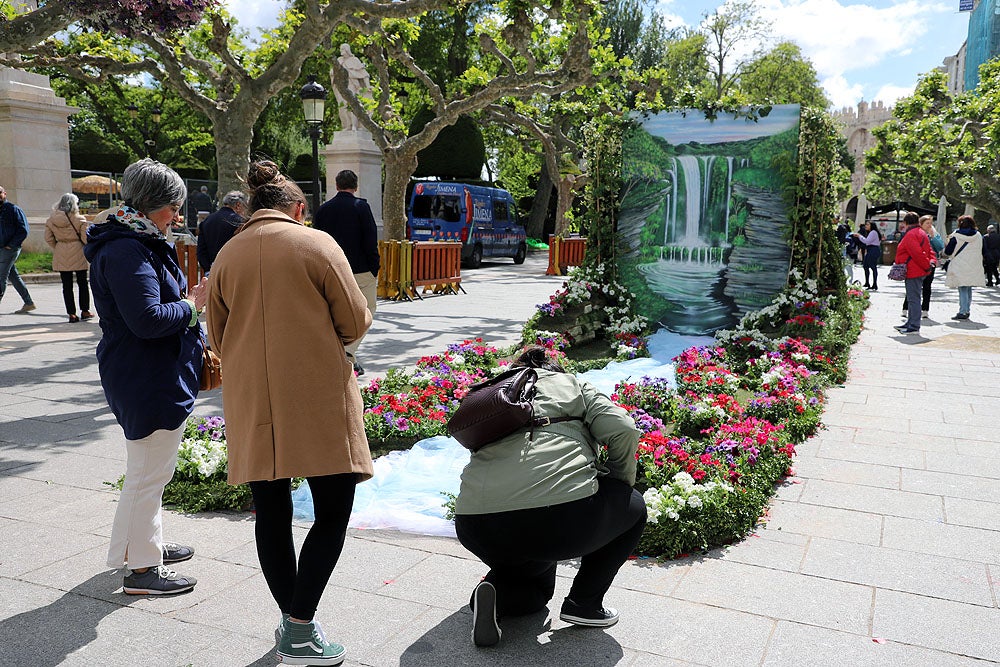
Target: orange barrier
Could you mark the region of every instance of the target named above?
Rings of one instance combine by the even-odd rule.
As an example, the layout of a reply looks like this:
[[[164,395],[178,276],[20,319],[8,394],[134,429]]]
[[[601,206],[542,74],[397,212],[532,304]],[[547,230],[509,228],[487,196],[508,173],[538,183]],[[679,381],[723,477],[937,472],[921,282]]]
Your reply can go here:
[[[177,243],[175,247],[179,265],[186,278],[189,288],[197,284],[204,274],[199,265],[197,259],[197,246],[187,244]]]
[[[422,298],[416,288],[422,287],[423,294],[430,290],[438,294],[457,293],[464,290],[461,286],[460,264],[462,243],[456,242],[415,242],[390,240],[379,242],[380,266],[377,285],[377,297],[395,300]]]
[[[457,294],[460,289],[463,293],[460,271],[462,242],[415,242],[413,246],[412,265],[412,287],[422,287],[425,294],[431,287],[434,293]]]
[[[546,275],[564,275],[569,266],[579,266],[583,264],[586,251],[586,237],[578,237],[566,238],[549,235],[549,264],[546,271]]]

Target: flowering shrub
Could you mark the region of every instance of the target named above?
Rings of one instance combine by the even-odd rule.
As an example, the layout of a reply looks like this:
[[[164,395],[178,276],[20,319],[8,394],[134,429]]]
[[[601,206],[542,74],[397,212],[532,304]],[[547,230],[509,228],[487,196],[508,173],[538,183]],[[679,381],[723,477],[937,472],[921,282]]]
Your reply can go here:
[[[488,378],[508,362],[501,360],[500,349],[483,342],[480,337],[449,345],[443,354],[426,356],[419,359],[412,374],[394,369],[389,371],[383,380],[374,379],[361,391],[365,408],[363,419],[370,444],[373,449],[393,448],[402,445],[410,445],[423,438],[446,434],[446,422],[467,392],[469,386]]]
[[[224,477],[228,469],[227,451],[223,418],[215,416],[207,418],[192,418],[187,421],[184,434],[179,447],[175,476],[192,481]]]
[[[553,337],[558,349],[565,351],[576,343],[572,334],[567,330],[556,333],[544,329],[552,329],[552,319],[566,315],[573,306],[590,305],[598,309],[595,318],[600,320],[602,334],[611,348],[612,359],[625,360],[648,355],[645,340],[649,325],[645,318],[636,312],[633,294],[624,286],[613,280],[608,280],[609,273],[603,262],[595,265],[572,268],[561,288],[551,295],[548,302],[536,306],[536,314],[526,323],[521,341],[526,345],[536,343],[549,347],[538,339]]]

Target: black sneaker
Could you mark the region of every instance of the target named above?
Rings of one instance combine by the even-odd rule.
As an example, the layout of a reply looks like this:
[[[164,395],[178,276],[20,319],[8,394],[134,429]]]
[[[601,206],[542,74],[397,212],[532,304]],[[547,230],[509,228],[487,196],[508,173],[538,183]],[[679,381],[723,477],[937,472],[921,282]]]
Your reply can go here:
[[[588,609],[580,606],[568,597],[563,603],[560,614],[560,619],[571,624],[589,627],[609,627],[615,625],[619,619],[619,612],[612,608]]]
[[[194,554],[193,548],[173,543],[163,543],[163,564],[171,564],[188,560],[192,558]]]
[[[364,369],[359,363],[355,362],[353,364],[353,370],[357,376],[362,376],[366,373]]]
[[[473,593],[473,617],[472,640],[475,646],[484,647],[496,645],[500,640],[502,633],[496,618],[496,589],[491,583],[484,581],[477,585]]]
[[[124,576],[123,589],[126,594],[135,595],[170,595],[192,590],[198,581],[194,577],[186,576],[182,577],[172,570],[164,566],[155,566],[142,573],[130,570],[128,575]]]

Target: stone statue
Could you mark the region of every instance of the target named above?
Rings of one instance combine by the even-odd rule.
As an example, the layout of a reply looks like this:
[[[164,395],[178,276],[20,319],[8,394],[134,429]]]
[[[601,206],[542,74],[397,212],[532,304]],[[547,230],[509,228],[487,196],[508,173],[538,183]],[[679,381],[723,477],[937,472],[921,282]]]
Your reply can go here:
[[[359,97],[363,94],[367,94],[370,88],[370,78],[362,61],[352,53],[349,43],[342,43],[340,49],[342,54],[338,58],[339,63],[348,73],[348,89]],[[348,106],[346,101],[335,85],[333,86],[335,97],[338,103],[338,112],[343,130],[355,131],[363,128],[358,119]]]

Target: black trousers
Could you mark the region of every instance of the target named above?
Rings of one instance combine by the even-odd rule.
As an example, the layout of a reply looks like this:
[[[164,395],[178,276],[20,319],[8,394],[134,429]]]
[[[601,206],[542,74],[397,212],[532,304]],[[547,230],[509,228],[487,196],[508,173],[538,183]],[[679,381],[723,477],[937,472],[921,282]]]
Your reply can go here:
[[[922,285],[922,306],[921,310],[928,311],[929,309],[932,285],[936,271],[935,267],[931,267],[928,274],[924,278]],[[908,301],[904,296],[904,300],[902,308],[904,311],[908,310]]]
[[[557,561],[583,557],[568,597],[585,608],[600,608],[617,572],[637,546],[646,521],[646,508],[641,495],[625,483],[602,477],[597,493],[587,498],[559,505],[498,513],[456,516],[455,525],[459,541],[491,568],[485,579],[494,585],[497,591],[497,613],[502,616],[531,614],[545,608],[554,593]]]
[[[1000,284],[1000,261],[989,259],[984,259],[983,262],[984,270],[988,285]]]
[[[292,516],[291,483],[289,479],[250,482],[256,513],[255,535],[258,556],[262,571],[271,593],[281,611],[301,620],[312,620],[322,595],[342,551],[354,498],[357,476],[353,473],[307,478],[314,503],[315,520],[306,537],[297,561],[292,536]]]
[[[63,289],[63,296],[67,314],[72,315],[76,314],[76,309],[73,288],[73,280],[75,276],[79,291],[79,303],[81,311],[89,311],[90,307],[90,297],[89,286],[87,278],[87,270],[82,270],[78,271],[59,271]]]

